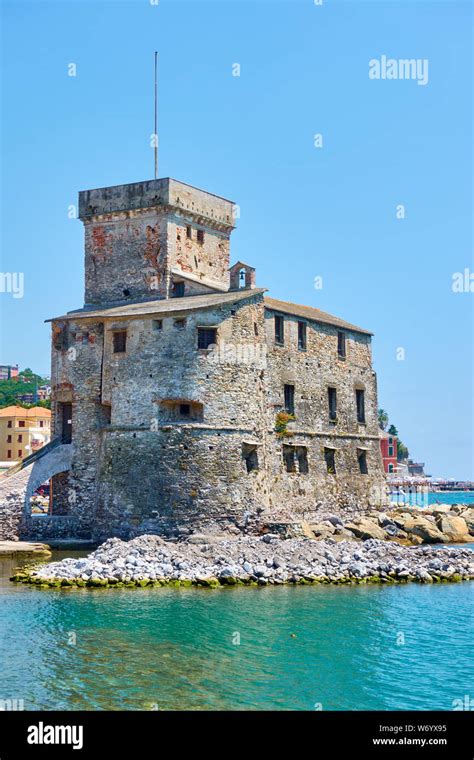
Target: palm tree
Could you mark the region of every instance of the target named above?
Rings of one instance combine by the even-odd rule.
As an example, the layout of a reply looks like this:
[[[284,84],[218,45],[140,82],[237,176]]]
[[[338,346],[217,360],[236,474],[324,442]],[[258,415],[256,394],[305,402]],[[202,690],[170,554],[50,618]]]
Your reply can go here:
[[[379,408],[378,411],[378,421],[380,429],[385,430],[388,424],[389,418],[387,412],[383,409]]]

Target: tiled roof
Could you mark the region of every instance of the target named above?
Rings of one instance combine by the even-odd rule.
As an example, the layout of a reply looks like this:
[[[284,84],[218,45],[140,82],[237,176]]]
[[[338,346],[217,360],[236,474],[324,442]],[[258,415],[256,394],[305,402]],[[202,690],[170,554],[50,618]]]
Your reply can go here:
[[[344,320],[316,308],[278,300],[270,297],[265,297],[264,300],[266,307],[272,310],[314,321],[327,324],[368,335],[374,334],[369,331],[354,325]]]
[[[43,417],[47,418],[51,417],[51,412],[49,409],[42,407],[35,407],[27,409],[15,405],[13,405],[0,409],[0,417]]]
[[[192,296],[124,304],[119,306],[77,310],[46,321],[89,318],[94,317],[107,318],[130,317],[157,314],[166,314],[197,310],[215,307],[226,304],[230,304],[250,298],[264,293],[266,289],[260,288],[254,289],[245,289],[223,293],[214,293]]]

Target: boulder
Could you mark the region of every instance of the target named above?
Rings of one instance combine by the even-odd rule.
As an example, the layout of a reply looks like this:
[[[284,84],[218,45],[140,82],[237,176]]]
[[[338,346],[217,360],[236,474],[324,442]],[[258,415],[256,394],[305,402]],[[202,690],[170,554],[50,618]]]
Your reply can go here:
[[[404,530],[408,531],[409,536],[414,535],[422,539],[423,543],[443,543],[446,539],[437,527],[435,523],[423,517],[417,517],[413,519],[413,524],[409,528],[405,522]]]
[[[383,540],[386,538],[386,533],[377,523],[367,518],[356,518],[354,521],[345,525],[346,529],[351,531],[356,537],[359,537],[365,540],[373,538]]]
[[[464,519],[467,525],[468,530],[471,535],[474,535],[474,509],[470,508],[460,513],[460,517]]]
[[[321,523],[311,524],[310,527],[313,535],[320,540],[328,537],[334,534],[336,529],[334,525],[328,522],[326,523]]]
[[[392,515],[391,518],[395,525],[405,531],[410,531],[414,527],[415,523],[415,518],[409,513],[404,512],[402,513],[397,513]]]
[[[437,518],[437,525],[448,541],[461,543],[470,541],[469,531],[467,523],[463,517],[450,515],[442,515]]]

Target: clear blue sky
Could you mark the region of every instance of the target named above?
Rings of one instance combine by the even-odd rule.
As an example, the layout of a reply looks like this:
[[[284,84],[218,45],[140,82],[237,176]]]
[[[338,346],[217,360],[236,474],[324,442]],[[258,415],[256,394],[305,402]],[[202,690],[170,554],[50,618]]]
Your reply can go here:
[[[80,221],[68,219],[68,205],[77,203],[78,190],[153,178],[153,154],[148,141],[153,128],[152,94],[153,50],[160,51],[160,176],[170,176],[232,199],[242,206],[238,229],[233,233],[232,256],[257,266],[257,284],[268,287],[274,297],[314,305],[374,331],[374,357],[379,383],[379,404],[386,409],[415,459],[427,462],[427,471],[440,477],[473,478],[473,441],[472,293],[452,292],[452,274],[468,267],[473,273],[471,216],[472,204],[472,6],[467,2],[341,2],[326,0],[319,7],[311,0],[214,2],[163,0],[56,2],[3,2],[2,199],[2,272],[25,272],[25,296],[19,300],[0,292],[4,326],[0,360],[48,374],[50,363],[49,328],[43,320],[83,304],[83,233]],[[424,87],[412,80],[370,80],[369,60],[382,57],[429,59],[429,81]],[[405,204],[406,219],[396,219],[396,205]],[[323,148],[314,148],[313,134],[323,134]],[[68,63],[77,65],[77,77],[68,77]],[[314,289],[314,277],[323,276],[323,290]],[[241,77],[232,76],[233,63],[241,63]],[[405,348],[405,360],[397,361],[396,348]]]

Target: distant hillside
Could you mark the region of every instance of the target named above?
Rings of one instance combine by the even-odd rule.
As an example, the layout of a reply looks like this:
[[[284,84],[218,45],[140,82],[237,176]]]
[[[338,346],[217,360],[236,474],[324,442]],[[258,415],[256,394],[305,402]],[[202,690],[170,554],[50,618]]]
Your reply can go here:
[[[27,369],[20,371],[17,377],[6,380],[0,380],[0,409],[12,405],[17,405],[26,408],[33,406],[42,406],[49,409],[51,406],[50,400],[37,401],[33,404],[25,403],[19,400],[19,396],[31,393],[34,394],[39,387],[50,384],[50,379],[33,373],[31,369]]]

